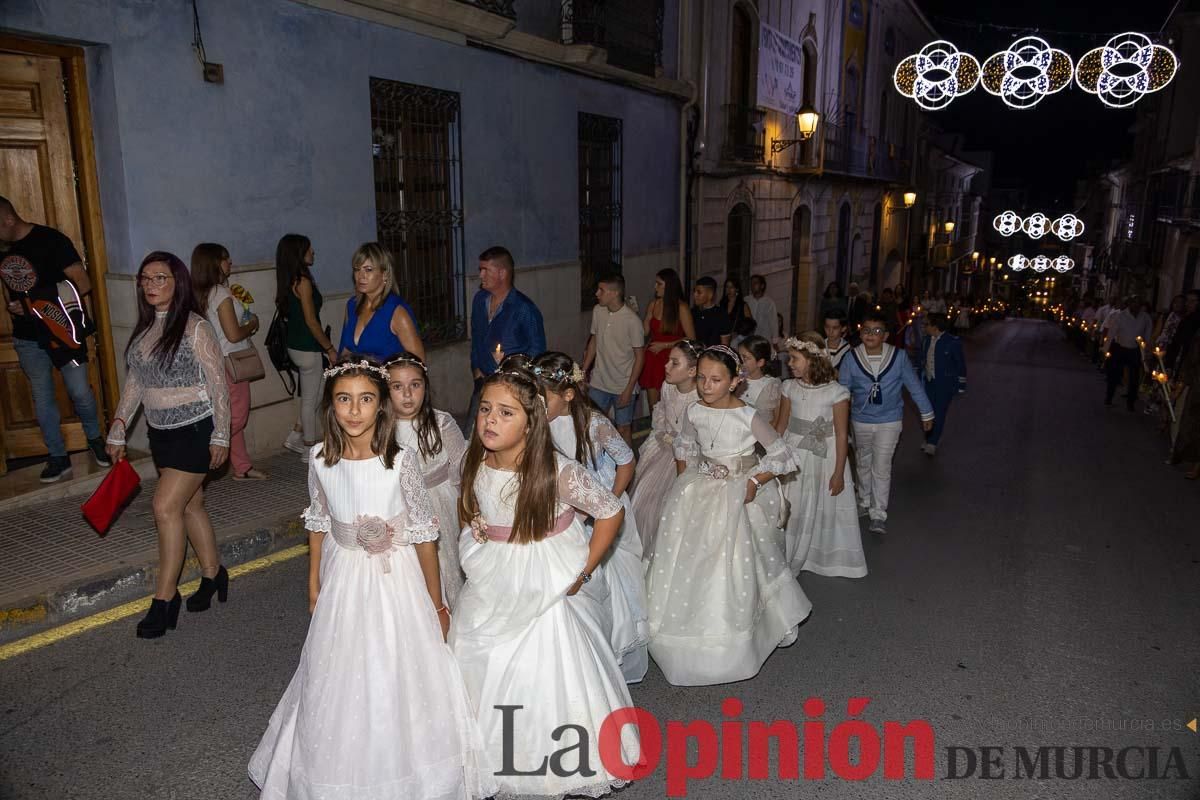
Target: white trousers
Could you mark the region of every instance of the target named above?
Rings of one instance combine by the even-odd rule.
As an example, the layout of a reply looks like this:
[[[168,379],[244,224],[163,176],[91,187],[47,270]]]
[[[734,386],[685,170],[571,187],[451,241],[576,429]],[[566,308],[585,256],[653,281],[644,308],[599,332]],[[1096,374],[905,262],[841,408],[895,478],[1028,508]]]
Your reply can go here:
[[[871,520],[886,521],[890,489],[893,458],[901,435],[902,421],[873,424],[854,422],[853,426],[860,506],[868,509]]]

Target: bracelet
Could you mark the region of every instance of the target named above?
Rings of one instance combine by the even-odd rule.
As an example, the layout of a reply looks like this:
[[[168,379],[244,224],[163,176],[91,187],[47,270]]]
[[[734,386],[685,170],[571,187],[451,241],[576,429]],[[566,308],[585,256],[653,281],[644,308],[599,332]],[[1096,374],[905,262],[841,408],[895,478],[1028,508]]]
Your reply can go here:
[[[450,611],[446,605],[444,605],[436,610],[435,613],[439,614],[444,611],[449,615]]]
[[[761,489],[764,483],[759,480],[756,475],[751,475],[749,479],[756,487],[756,488]]]
[[[592,575],[582,571],[576,580],[580,581],[584,584],[588,583],[592,579]]]

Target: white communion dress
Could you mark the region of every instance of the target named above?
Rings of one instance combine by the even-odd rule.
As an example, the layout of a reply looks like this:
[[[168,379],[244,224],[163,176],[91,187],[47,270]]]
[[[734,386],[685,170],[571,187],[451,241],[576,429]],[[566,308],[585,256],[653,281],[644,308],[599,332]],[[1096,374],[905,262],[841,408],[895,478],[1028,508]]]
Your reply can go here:
[[[739,398],[748,405],[753,406],[760,416],[769,423],[773,423],[775,415],[781,401],[781,379],[768,375],[755,379],[746,379],[745,387]]]
[[[550,755],[583,740],[573,729],[553,739],[554,730],[573,724],[586,732],[586,744],[561,760],[570,771],[585,757],[592,775],[575,774],[497,775],[500,797],[561,798],[570,795],[603,796],[626,782],[606,770],[598,754],[601,726],[610,713],[633,704],[605,631],[608,612],[605,584],[595,576],[574,596],[565,595],[586,565],[590,543],[576,511],[600,519],[612,517],[622,506],[581,464],[557,455],[557,522],[542,540],[525,544],[509,542],[519,487],[516,473],[480,466],[474,488],[487,534],[481,543],[471,527],[464,530],[459,544],[467,581],[452,620],[450,639],[478,717],[489,757],[500,772],[536,771]],[[625,726],[620,737],[620,755],[625,764],[638,764],[641,746],[634,726]],[[506,742],[505,713],[510,719]],[[518,707],[504,713],[500,706]]]
[[[776,648],[795,642],[797,627],[811,612],[811,603],[788,569],[783,550],[783,532],[779,526],[781,499],[776,480],[765,483],[751,503],[745,503],[748,479],[759,472],[786,474],[796,467],[783,441],[751,405],[719,410],[697,403],[688,408],[675,447],[676,458],[689,460],[689,466],[675,481],[665,501],[657,539],[646,570],[651,631],[650,654],[673,685],[704,685],[733,682],[753,677]],[[767,453],[760,462],[754,444],[761,444]]]
[[[391,470],[378,458],[339,461],[331,467],[318,455],[323,445],[315,445],[310,453],[309,483],[310,505],[303,515],[307,530],[326,532],[321,545],[320,590],[298,666],[249,764],[249,775],[269,800],[452,800],[491,796],[496,786],[463,679],[449,646],[445,642],[413,545],[437,539],[438,527],[414,452],[402,449]]]
[[[396,425],[396,438],[401,445],[416,452],[421,459],[423,476],[436,515],[439,521],[438,555],[442,587],[446,602],[453,609],[465,579],[459,564],[458,543],[461,527],[458,523],[457,505],[461,480],[461,469],[467,446],[463,434],[450,413],[434,409],[443,447],[439,452],[428,457],[422,457],[414,420],[399,420]]]
[[[649,638],[642,560],[644,551],[628,493],[623,491],[619,498],[625,510],[625,516],[616,541],[603,562],[605,577],[608,583],[612,622],[610,640],[627,683],[637,683],[643,679],[648,669],[647,645]],[[589,435],[594,447],[593,462],[585,465],[610,492],[614,487],[617,467],[634,461],[634,454],[608,418],[603,414],[592,412],[589,423]],[[577,443],[572,417],[564,415],[551,421],[551,429],[555,447],[569,458],[574,458]],[[584,524],[590,538],[592,528],[590,520]]]
[[[784,382],[783,394],[790,401],[790,416],[784,437],[800,469],[782,481],[784,496],[790,507],[785,534],[786,553],[792,574],[797,576],[803,570],[826,576],[858,578],[867,575],[849,458],[843,466],[843,491],[835,497],[830,494],[829,484],[836,465],[836,445],[833,415],[834,404],[850,401],[850,392],[836,381],[813,387],[798,378]]]
[[[653,408],[651,433],[641,446],[635,476],[631,490],[631,503],[638,530],[641,536],[643,554],[647,559],[653,550],[665,496],[677,476],[673,450],[674,442],[680,431],[684,410],[698,399],[696,389],[683,394],[673,384],[663,383],[659,401]]]

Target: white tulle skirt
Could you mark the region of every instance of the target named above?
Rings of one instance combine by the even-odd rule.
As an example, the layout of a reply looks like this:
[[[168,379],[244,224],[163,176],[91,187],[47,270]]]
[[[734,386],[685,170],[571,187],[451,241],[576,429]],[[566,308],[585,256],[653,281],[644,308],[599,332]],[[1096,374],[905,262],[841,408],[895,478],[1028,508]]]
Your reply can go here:
[[[447,480],[428,490],[429,495],[439,522],[438,555],[439,559],[439,569],[443,592],[447,603],[453,610],[465,580],[460,564],[458,549],[458,541],[461,530],[458,520],[457,504],[460,490]]]
[[[824,576],[857,578],[866,576],[868,571],[861,539],[860,526],[851,471],[848,460],[844,467],[844,489],[837,497],[830,495],[829,484],[836,461],[831,451],[828,457],[820,457],[807,450],[795,448],[794,452],[801,468],[782,480],[782,488],[790,510],[785,531],[786,554],[792,575],[798,575],[803,570]]]
[[[608,715],[633,704],[608,637],[612,625],[607,581],[598,574],[575,596],[565,596],[587,561],[588,543],[583,525],[576,519],[565,532],[531,544],[475,541],[468,529],[460,539],[461,562],[467,577],[452,623],[450,640],[475,709],[489,758],[503,769],[505,749],[505,715],[498,707],[515,706],[508,735],[512,766],[524,772],[535,768],[554,752],[577,741],[556,741],[551,734],[562,725],[578,725],[588,732],[588,762],[597,774],[558,776],[548,769],[545,775],[497,775],[500,797],[561,798],[570,795],[602,796],[626,782],[605,770],[599,754],[599,732]],[[641,747],[634,727],[626,726],[621,734],[621,757],[625,764],[637,764]],[[567,761],[578,764],[574,754]]]
[[[646,558],[653,552],[665,497],[676,477],[676,466],[671,445],[661,439],[659,434],[653,432],[641,447],[632,490],[631,504],[642,542],[643,553]]]
[[[627,683],[637,683],[643,680],[648,669],[648,652],[649,630],[647,617],[642,544],[628,495],[624,493],[620,498],[625,510],[625,517],[616,541],[604,562],[604,571],[608,584],[612,623],[610,640],[619,665]]]
[[[458,800],[491,796],[497,789],[460,671],[445,641],[412,546],[400,547],[391,553],[389,573],[363,551],[341,547],[327,534],[322,548],[321,589],[297,670],[270,719],[268,727],[248,766],[250,777],[270,800]]]
[[[667,496],[655,548],[646,566],[647,590],[651,636],[649,653],[673,685],[710,685],[753,678],[776,647],[795,642],[795,627],[811,613],[811,603],[788,569],[781,544],[783,536],[778,524],[781,502],[776,482],[766,484],[751,503],[745,505],[746,475],[733,475],[724,479],[709,478],[690,466],[675,482]]]

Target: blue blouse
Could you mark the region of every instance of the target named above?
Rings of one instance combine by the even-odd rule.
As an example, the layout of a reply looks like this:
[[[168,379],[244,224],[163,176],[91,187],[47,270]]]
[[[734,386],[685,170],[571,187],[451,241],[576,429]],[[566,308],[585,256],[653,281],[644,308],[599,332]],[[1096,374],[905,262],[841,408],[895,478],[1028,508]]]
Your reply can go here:
[[[355,343],[354,336],[357,320],[357,294],[348,300],[346,317],[341,334],[338,351],[367,356],[381,361],[391,356],[406,352],[398,337],[391,331],[390,324],[396,308],[403,307],[417,325],[415,316],[407,303],[394,293],[389,293],[370,319]]]

